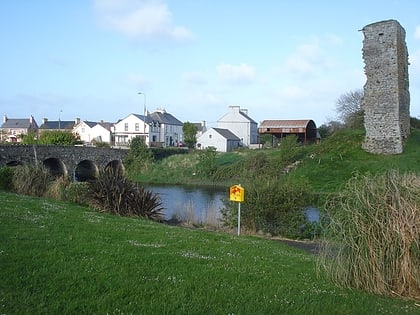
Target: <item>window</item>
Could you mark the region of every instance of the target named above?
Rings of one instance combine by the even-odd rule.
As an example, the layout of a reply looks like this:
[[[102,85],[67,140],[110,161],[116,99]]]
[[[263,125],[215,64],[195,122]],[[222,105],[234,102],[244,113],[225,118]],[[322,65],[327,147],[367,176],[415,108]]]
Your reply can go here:
[[[212,137],[211,133],[210,135],[209,133],[209,139],[213,138]]]
[[[139,131],[140,127],[139,128],[139,123],[135,123],[135,131]]]
[[[128,123],[125,123],[124,126],[124,131],[128,131]]]

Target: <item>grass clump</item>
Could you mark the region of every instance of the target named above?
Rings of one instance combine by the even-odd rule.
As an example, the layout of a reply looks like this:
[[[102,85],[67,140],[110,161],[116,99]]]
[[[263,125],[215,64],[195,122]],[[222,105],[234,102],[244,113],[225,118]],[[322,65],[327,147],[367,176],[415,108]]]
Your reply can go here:
[[[49,184],[53,179],[51,173],[44,166],[40,165],[20,165],[16,166],[13,172],[12,185],[12,190],[18,194],[36,196],[40,197],[45,195],[47,188]]]
[[[95,180],[90,182],[88,187],[89,195],[89,202],[91,206],[101,212],[105,212],[118,215],[127,216],[140,216],[159,221],[163,221],[163,207],[159,196],[155,194],[129,179],[121,172],[115,172],[110,169],[109,170],[100,172],[99,177]]]
[[[320,260],[320,266],[339,284],[379,294],[396,295],[420,299],[420,177],[411,173],[401,175],[396,171],[390,171],[384,174],[373,176],[361,175],[355,176],[348,182],[343,190],[327,202],[326,208],[330,222],[327,229],[326,239]]]

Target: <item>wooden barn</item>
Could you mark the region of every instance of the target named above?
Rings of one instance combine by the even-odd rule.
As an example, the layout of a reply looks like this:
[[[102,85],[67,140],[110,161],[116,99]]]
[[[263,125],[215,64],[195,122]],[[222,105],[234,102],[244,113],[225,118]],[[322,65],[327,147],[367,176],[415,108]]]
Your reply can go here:
[[[276,146],[281,139],[287,136],[292,134],[297,136],[299,142],[305,144],[314,143],[318,141],[320,137],[315,123],[313,120],[306,119],[308,120],[264,120],[260,125],[258,129],[259,134],[271,134],[273,137],[273,146]]]

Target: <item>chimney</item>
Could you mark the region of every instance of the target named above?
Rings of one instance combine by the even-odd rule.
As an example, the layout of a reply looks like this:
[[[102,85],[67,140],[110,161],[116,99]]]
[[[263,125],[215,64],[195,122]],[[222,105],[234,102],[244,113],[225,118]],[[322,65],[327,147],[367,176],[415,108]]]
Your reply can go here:
[[[48,122],[48,118],[43,118],[42,120],[42,124],[46,124]]]
[[[75,124],[79,124],[80,122],[80,118],[75,118]]]
[[[6,123],[8,119],[8,118],[5,114],[3,118],[3,123]]]

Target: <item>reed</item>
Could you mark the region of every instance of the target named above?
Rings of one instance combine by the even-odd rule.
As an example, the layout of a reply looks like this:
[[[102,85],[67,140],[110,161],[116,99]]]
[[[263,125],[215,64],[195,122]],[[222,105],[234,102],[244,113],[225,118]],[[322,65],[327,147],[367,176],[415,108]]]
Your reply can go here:
[[[326,207],[330,222],[327,228],[329,240],[324,241],[323,249],[319,258],[318,266],[327,272],[331,278],[341,285],[365,290],[378,294],[397,295],[416,299],[420,299],[420,177],[411,173],[401,175],[396,171],[390,171],[384,174],[375,176],[354,176],[347,184],[344,190],[327,202]]]

